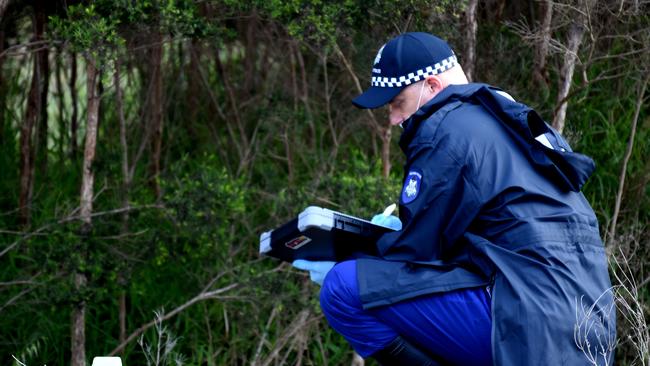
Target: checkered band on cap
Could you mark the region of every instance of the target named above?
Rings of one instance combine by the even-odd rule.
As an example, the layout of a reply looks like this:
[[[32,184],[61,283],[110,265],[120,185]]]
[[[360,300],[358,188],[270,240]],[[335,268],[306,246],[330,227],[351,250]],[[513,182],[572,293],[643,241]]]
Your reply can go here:
[[[457,65],[457,59],[455,55],[453,55],[431,66],[412,72],[407,75],[396,77],[389,77],[373,76],[371,80],[371,86],[384,87],[401,87],[406,86],[424,79],[426,76],[439,74]]]

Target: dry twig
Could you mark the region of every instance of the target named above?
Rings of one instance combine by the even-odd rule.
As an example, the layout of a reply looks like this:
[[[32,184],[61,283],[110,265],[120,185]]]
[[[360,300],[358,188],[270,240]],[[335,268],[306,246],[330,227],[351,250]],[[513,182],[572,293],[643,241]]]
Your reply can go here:
[[[163,316],[158,317],[135,330],[132,334],[127,337],[125,341],[120,344],[108,354],[109,356],[113,356],[120,352],[131,342],[148,329],[161,322],[169,319],[198,302],[210,299],[215,299],[220,298],[220,294],[228,291],[238,286],[239,284],[235,283],[219,289],[211,291],[203,291],[193,298]]]

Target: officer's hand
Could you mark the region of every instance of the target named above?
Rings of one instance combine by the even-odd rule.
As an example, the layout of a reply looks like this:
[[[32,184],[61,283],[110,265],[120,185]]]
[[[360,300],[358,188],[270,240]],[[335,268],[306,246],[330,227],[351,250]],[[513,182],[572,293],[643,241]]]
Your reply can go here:
[[[293,261],[292,265],[296,268],[309,271],[311,280],[317,284],[322,286],[323,281],[327,274],[336,263],[332,261],[312,261],[300,259]]]
[[[402,223],[398,217],[393,215],[389,215],[387,216],[382,213],[376,215],[372,218],[371,223],[382,226],[390,228],[396,230],[402,230]]]

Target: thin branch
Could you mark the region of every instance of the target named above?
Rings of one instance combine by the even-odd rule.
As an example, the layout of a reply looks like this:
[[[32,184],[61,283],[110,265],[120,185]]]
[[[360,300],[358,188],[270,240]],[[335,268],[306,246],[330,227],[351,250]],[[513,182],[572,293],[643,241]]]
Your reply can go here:
[[[646,285],[650,283],[650,276],[649,276],[643,280],[639,285],[640,288],[644,288]]]
[[[40,51],[40,50],[47,49],[51,48],[51,47],[61,43],[62,42],[53,42],[50,40],[39,40],[22,44],[18,44],[7,48],[0,52],[0,58],[7,56],[11,56],[22,55]],[[21,52],[11,52],[21,48],[27,48],[32,46],[32,50]]]
[[[5,282],[0,282],[0,287],[7,286],[5,287],[16,285],[35,285],[40,283],[34,281],[34,279],[41,275],[42,272],[38,272],[38,273],[31,277],[30,279],[26,280],[20,280]]]
[[[8,230],[0,229],[0,234],[20,235],[22,235],[26,233],[23,231]],[[36,234],[40,236],[45,236],[49,234]]]
[[[647,85],[650,81],[650,73],[646,73],[645,77],[639,86],[639,93],[638,95],[631,128],[630,136],[628,140],[619,178],[619,185],[616,197],[613,216],[607,239],[607,246],[612,247],[616,233],[616,228],[621,205],[622,198],[626,175],[627,167],[629,161],[632,153],[640,112],[642,106]]]
[[[33,285],[38,283],[31,280],[15,280],[17,281],[0,282],[0,287],[7,287],[17,285]]]
[[[320,318],[315,316],[312,318],[309,310],[302,310],[295,318],[286,331],[280,337],[276,343],[275,347],[267,358],[262,364],[262,366],[269,366],[274,359],[277,358],[280,352],[284,347],[288,341],[292,339],[297,333],[310,323]]]
[[[371,109],[365,109],[372,123],[372,127],[374,131],[380,131],[382,140],[382,171],[384,178],[388,178],[391,166],[389,158],[390,154],[391,125],[383,127],[377,120]],[[333,48],[343,63],[346,69],[352,78],[356,86],[357,92],[362,93],[363,91],[358,77],[354,71],[350,62],[345,56],[339,46],[336,43]]]
[[[268,335],[268,331],[273,320],[277,314],[279,308],[279,304],[276,304],[273,309],[268,319],[261,338],[259,342],[251,365],[258,365],[259,358],[260,358],[263,345],[268,342],[266,340]]]
[[[239,285],[235,283],[216,290],[200,293],[196,296],[163,316],[153,320],[140,327],[127,337],[125,341],[118,345],[115,349],[110,352],[108,356],[113,356],[120,352],[131,342],[147,330],[158,323],[160,323],[171,318],[198,302],[206,300],[219,298],[218,294],[231,290]]]
[[[20,298],[30,292],[34,290],[34,287],[28,287],[15,296],[13,297],[9,300],[1,307],[0,308],[0,313],[6,308],[10,306],[14,303]]]
[[[345,56],[339,46],[336,44],[334,48],[335,51],[343,63],[345,67],[352,79],[356,87],[358,93],[362,93],[363,91],[360,81],[351,64]],[[373,127],[377,128],[381,127],[374,115],[370,109],[364,109],[370,118],[374,125]]]
[[[595,57],[591,60],[593,64],[597,61],[613,59],[626,59],[630,57],[635,55],[642,54],[649,51],[650,47],[647,47],[643,48],[635,49],[631,51],[613,54],[609,54],[609,53],[605,55],[597,57]]]
[[[54,222],[43,226],[34,231],[25,233],[25,235],[8,246],[0,252],[0,257],[1,257],[13,249],[22,242],[47,230],[55,226],[82,219],[81,215],[70,215]],[[134,207],[121,208],[117,209],[99,212],[94,212],[89,215],[91,218],[116,214],[125,212],[153,208],[161,209],[165,206],[157,204],[152,204],[150,205],[146,205]],[[73,212],[78,211],[76,208]]]
[[[137,232],[132,232],[134,233],[128,232],[123,233],[116,235],[102,236],[98,236],[94,237],[97,239],[106,240],[119,240],[130,237],[134,236],[138,236],[143,234],[150,230],[144,229]],[[129,211],[124,211],[127,212]]]

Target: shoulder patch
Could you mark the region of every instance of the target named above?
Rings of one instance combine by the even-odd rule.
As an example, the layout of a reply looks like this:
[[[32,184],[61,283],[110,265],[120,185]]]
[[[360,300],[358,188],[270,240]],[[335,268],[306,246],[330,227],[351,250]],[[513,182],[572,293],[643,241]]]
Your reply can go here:
[[[410,170],[405,180],[402,191],[401,199],[404,204],[407,204],[411,202],[416,199],[419,194],[423,177],[421,172],[417,170]]]

